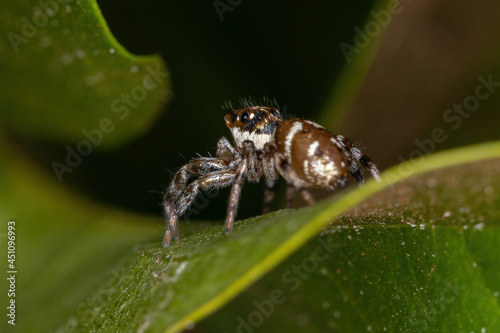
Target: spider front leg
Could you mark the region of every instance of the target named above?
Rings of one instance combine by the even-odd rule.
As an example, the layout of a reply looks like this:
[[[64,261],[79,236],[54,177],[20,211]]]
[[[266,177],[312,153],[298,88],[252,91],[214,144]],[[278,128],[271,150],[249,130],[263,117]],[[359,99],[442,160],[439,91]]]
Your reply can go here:
[[[235,176],[235,170],[221,170],[206,174],[195,180],[188,185],[173,206],[174,208],[168,217],[168,223],[166,232],[164,237],[163,246],[165,247],[169,245],[173,236],[175,236],[178,218],[183,215],[190,206],[194,200],[200,189],[201,190],[207,190],[213,188],[220,188],[229,185],[233,180]]]
[[[217,158],[208,157],[204,157],[192,159],[189,163],[182,167],[175,175],[163,198],[165,217],[169,218],[174,208],[176,202],[186,188],[188,181],[190,177],[227,169],[230,162],[237,153],[226,138],[222,137],[218,142],[217,147]]]
[[[348,163],[349,168],[352,176],[354,180],[358,182],[360,185],[364,183],[364,178],[359,168],[357,163],[359,163],[366,169],[370,172],[375,179],[380,180],[379,172],[376,166],[372,160],[368,156],[361,152],[359,148],[355,147],[350,140],[341,135],[336,135],[336,138],[340,143],[346,155]]]
[[[235,218],[237,211],[243,185],[245,181],[246,175],[248,168],[248,163],[247,159],[243,159],[237,170],[233,185],[232,185],[230,194],[225,223],[225,232],[228,233],[232,230],[234,223]]]
[[[218,158],[219,158],[226,161],[230,161],[237,155],[237,151],[236,150],[225,137],[223,137],[218,141],[217,146],[217,151],[216,153]]]
[[[247,178],[248,173],[249,169],[253,169],[255,166],[252,165],[256,162],[256,152],[255,147],[252,141],[247,140],[243,142],[241,150],[242,155],[242,159],[236,171],[233,184],[231,188],[225,223],[225,232],[228,233],[232,230],[237,211],[242,189],[244,183]]]
[[[189,179],[193,176],[201,175],[213,172],[227,169],[228,162],[218,158],[209,158],[203,157],[193,159],[176,173],[163,198],[163,201],[165,217],[168,219],[175,207],[175,203],[185,190]]]

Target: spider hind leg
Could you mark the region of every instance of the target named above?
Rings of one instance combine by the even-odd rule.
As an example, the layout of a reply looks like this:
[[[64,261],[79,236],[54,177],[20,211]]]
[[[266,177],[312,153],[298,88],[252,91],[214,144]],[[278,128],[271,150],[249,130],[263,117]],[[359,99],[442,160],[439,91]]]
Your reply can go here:
[[[372,160],[366,155],[358,148],[352,144],[350,140],[341,135],[336,135],[336,138],[340,143],[346,155],[349,168],[351,174],[354,180],[361,185],[364,183],[364,177],[362,173],[359,168],[358,163],[368,170],[375,179],[380,180],[380,177],[378,169]]]

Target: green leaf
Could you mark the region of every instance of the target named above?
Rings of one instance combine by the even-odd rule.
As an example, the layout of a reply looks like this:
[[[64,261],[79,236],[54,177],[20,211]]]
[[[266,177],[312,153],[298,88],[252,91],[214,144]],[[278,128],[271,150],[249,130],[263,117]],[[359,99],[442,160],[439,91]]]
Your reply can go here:
[[[335,250],[315,273],[315,279],[301,281],[311,297],[285,295],[297,311],[329,303],[335,309],[296,317],[324,329],[323,324],[347,328],[372,327],[374,331],[384,327],[421,328],[411,324],[427,313],[426,302],[438,299],[443,288],[458,288],[461,296],[446,311],[439,313],[439,320],[427,321],[428,325],[451,325],[470,330],[478,323],[489,329],[495,328],[498,310],[493,291],[498,290],[499,272],[492,263],[499,258],[490,247],[498,240],[498,176],[498,160],[487,160],[500,157],[500,142],[454,150],[393,168],[384,174],[382,183],[370,182],[365,187],[343,192],[315,206],[297,210],[281,211],[239,222],[229,237],[224,234],[222,224],[186,234],[187,227],[181,223],[182,238],[167,249],[160,248],[161,230],[145,227],[141,235],[134,225],[129,232],[111,221],[118,217],[111,215],[105,224],[102,218],[87,231],[82,225],[89,217],[107,215],[98,207],[84,206],[86,213],[78,221],[80,203],[70,204],[75,208],[69,212],[60,207],[56,218],[59,222],[77,220],[67,226],[62,238],[60,230],[46,231],[44,237],[26,234],[24,240],[40,249],[51,246],[53,251],[42,251],[55,262],[80,256],[81,247],[102,228],[96,245],[86,249],[86,259],[56,274],[49,269],[56,282],[74,286],[66,280],[92,267],[90,258],[98,261],[101,268],[125,248],[121,265],[111,264],[107,270],[108,286],[94,283],[94,297],[70,302],[76,311],[64,325],[54,315],[52,325],[59,324],[62,331],[99,329],[103,331],[176,331],[192,325],[221,307],[265,274],[272,271],[256,288],[265,290],[257,296],[245,294],[234,301],[251,306],[247,299],[264,300],[272,289],[287,290],[287,283],[279,280],[285,268],[302,263],[304,256],[310,256],[317,244],[312,239],[332,221],[320,238],[335,245]],[[235,315],[230,323],[237,325],[238,316],[246,318],[245,308],[234,307],[232,312],[226,309],[204,324],[210,326],[225,314]],[[294,326],[282,312],[270,318],[276,325]],[[148,235],[152,238],[136,252],[131,251],[132,243]],[[52,296],[61,286],[55,283],[50,287],[46,287],[43,294]],[[64,238],[64,253],[58,253],[54,243]],[[34,254],[28,251],[22,254],[29,263],[36,261]],[[32,319],[22,324],[34,327],[42,317]],[[355,207],[359,209],[339,219],[334,218]],[[78,238],[69,238],[74,229],[81,230]],[[469,212],[463,212],[462,202],[468,203]],[[30,305],[36,307],[46,303],[32,301]],[[482,304],[471,311],[473,302]],[[28,280],[19,287],[28,289]],[[24,275],[34,268],[24,267]],[[22,183],[26,180],[11,177]],[[55,203],[45,202],[44,207]],[[17,221],[27,221],[24,216]],[[124,216],[128,221],[135,218]]]
[[[223,233],[222,223],[181,224],[182,238],[167,249],[160,248],[163,229],[163,220],[124,212],[89,201],[53,181],[54,177],[40,171],[17,145],[7,145],[7,140],[0,141],[0,221],[16,221],[16,292],[17,330],[24,331],[156,331],[176,331],[196,325],[216,331],[246,325],[246,330],[288,331],[323,331],[334,328],[343,331],[494,331],[498,330],[499,256],[495,250],[499,240],[498,159],[500,155],[500,143],[480,145],[411,161],[386,172],[381,183],[372,182],[362,188],[345,191],[311,208],[278,212],[239,222],[230,237]],[[159,57],[133,57],[112,38],[94,1],[72,2],[63,6],[59,0],[49,11],[24,3],[6,5],[0,14],[0,26],[8,35],[0,41],[2,101],[2,125],[19,136],[62,143],[80,143],[109,119],[113,127],[96,146],[116,146],[134,138],[153,121],[168,83]],[[377,39],[354,66],[346,71],[326,110],[345,110],[358,92],[379,45]],[[157,71],[161,80],[141,101],[138,95],[151,71]],[[0,231],[1,258],[6,256],[5,229]],[[322,263],[313,264],[319,244],[324,251]],[[6,279],[0,281],[0,290],[9,290]],[[331,114],[324,119],[340,119],[341,113]],[[3,320],[0,331],[12,328]],[[31,34],[27,32],[31,24],[37,24]],[[205,44],[187,43],[198,49]],[[15,35],[25,39],[17,45]],[[127,103],[127,94],[136,99]]]
[[[500,186],[500,159],[496,158],[436,170],[414,176],[381,191],[345,214],[336,218],[316,237],[276,267],[259,281],[199,325],[211,331],[231,331],[254,332],[293,331],[323,332],[332,330],[342,332],[424,332],[497,332],[500,328],[500,308],[498,302],[500,290],[500,254],[496,249],[500,240],[500,197],[498,193]]]
[[[0,15],[0,30],[6,33],[6,37],[0,40],[1,71],[0,82],[2,89],[2,110],[0,120],[11,129],[27,137],[56,141],[76,143],[94,137],[93,145],[101,148],[122,144],[146,130],[157,115],[169,84],[168,73],[159,56],[136,56],[129,53],[112,36],[100,12],[95,0],[87,1],[44,1],[33,3],[28,1],[14,2],[4,6]]]
[[[0,252],[3,258],[7,258],[7,221],[15,221],[16,253],[15,269],[17,272],[15,297],[17,318],[16,327],[19,331],[48,331],[55,328],[72,313],[101,286],[102,282],[114,276],[119,269],[131,259],[135,258],[134,246],[150,238],[162,229],[155,227],[159,220],[125,213],[109,207],[104,207],[82,198],[54,181],[53,175],[41,171],[15,147],[10,147],[0,140],[0,217],[2,228],[0,232]],[[0,289],[5,291],[9,289],[5,278],[0,280]],[[0,331],[9,332],[4,328],[10,327],[4,319],[0,326]],[[2,308],[6,308],[7,297],[2,297]],[[1,266],[4,272],[8,271],[5,259]]]

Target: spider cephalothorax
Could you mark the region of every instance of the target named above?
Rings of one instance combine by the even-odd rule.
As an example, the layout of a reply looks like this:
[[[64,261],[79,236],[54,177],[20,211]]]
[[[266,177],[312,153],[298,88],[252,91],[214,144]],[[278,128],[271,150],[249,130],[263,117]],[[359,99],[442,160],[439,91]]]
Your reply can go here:
[[[265,144],[271,141],[274,131],[283,120],[277,109],[268,107],[247,107],[242,109],[236,110],[226,115],[225,119],[226,123],[232,134],[235,141],[235,145],[241,148],[244,141],[248,140],[254,143],[255,149],[262,150]]]
[[[225,120],[235,142],[234,148],[224,136],[218,141],[216,157],[201,157],[193,159],[176,173],[164,196],[164,208],[167,226],[163,246],[169,246],[172,237],[178,237],[177,220],[189,207],[199,191],[223,187],[232,184],[225,223],[225,232],[230,232],[233,226],[242,187],[245,181],[256,182],[263,176],[266,184],[264,199],[264,212],[268,212],[274,197],[274,190],[279,174],[287,181],[287,209],[292,207],[295,191],[300,192],[306,202],[313,204],[314,200],[306,187],[316,187],[334,190],[346,186],[348,170],[352,176],[361,185],[365,180],[359,168],[358,163],[370,171],[373,177],[379,179],[379,173],[374,163],[345,137],[333,134],[318,124],[311,121],[298,118],[284,120],[276,107],[248,106],[235,110],[226,115]],[[191,177],[196,178],[188,183]]]

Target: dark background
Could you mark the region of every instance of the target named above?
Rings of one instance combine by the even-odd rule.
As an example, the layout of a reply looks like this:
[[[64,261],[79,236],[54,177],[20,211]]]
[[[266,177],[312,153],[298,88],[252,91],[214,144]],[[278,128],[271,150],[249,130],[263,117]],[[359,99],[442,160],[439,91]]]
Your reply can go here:
[[[340,111],[349,113],[342,124],[333,120],[336,110],[329,110],[324,107],[335,86],[342,86],[337,80],[348,64],[339,46],[342,41],[353,45],[354,27],[362,27],[370,18],[373,2],[329,1],[297,2],[277,1],[243,1],[231,11],[226,11],[222,22],[211,1],[169,1],[149,0],[139,3],[127,0],[119,3],[101,0],[99,4],[112,31],[119,41],[134,54],[161,53],[171,73],[173,91],[162,115],[147,133],[138,140],[116,150],[96,152],[87,157],[79,168],[65,178],[70,186],[98,201],[103,201],[143,213],[161,214],[161,193],[177,169],[198,153],[202,155],[214,154],[217,141],[222,135],[231,138],[223,120],[225,101],[231,100],[236,107],[239,98],[250,97],[258,100],[265,96],[276,99],[286,113],[319,121],[325,126],[350,138],[367,152],[381,169],[397,164],[416,150],[415,140],[429,138],[434,127],[445,127],[442,117],[445,110],[474,91],[478,75],[486,75],[495,68],[493,38],[498,30],[496,2],[477,4],[473,9],[465,2],[441,1],[438,5],[429,1],[401,3],[403,11],[392,19],[391,25],[353,103]],[[474,114],[458,130],[451,132],[447,141],[437,146],[436,150],[498,138],[496,127],[490,118],[498,118],[494,107],[487,107],[480,116]],[[262,188],[256,185],[246,184],[239,216],[244,217],[259,214]],[[227,190],[216,196],[196,219],[222,219],[225,213]],[[64,158],[65,151],[59,146],[36,143],[34,147],[43,167],[50,166],[50,161]],[[498,97],[485,102],[498,104]],[[244,199],[260,198],[251,204]]]

